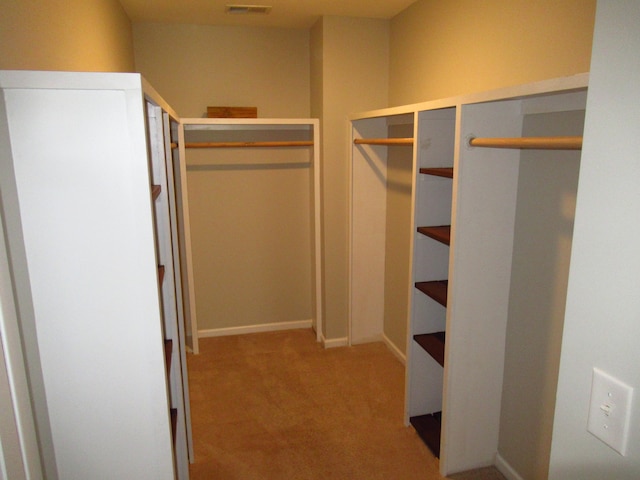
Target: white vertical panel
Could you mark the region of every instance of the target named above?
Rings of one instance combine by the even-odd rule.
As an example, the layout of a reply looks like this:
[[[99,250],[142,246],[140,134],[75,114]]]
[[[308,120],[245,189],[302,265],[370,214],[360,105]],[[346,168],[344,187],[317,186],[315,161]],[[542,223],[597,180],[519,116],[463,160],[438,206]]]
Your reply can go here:
[[[157,366],[163,364],[162,344],[153,242],[141,92],[81,90],[14,89],[5,91],[13,150],[13,160],[39,351],[59,478],[130,478],[155,480],[173,478],[165,372]]]

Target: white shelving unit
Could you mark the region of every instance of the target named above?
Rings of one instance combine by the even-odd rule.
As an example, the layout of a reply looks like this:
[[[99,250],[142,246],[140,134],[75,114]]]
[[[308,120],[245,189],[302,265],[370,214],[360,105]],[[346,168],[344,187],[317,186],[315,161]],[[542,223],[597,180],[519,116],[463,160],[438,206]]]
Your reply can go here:
[[[308,173],[308,187],[304,186],[309,193],[308,217],[304,220],[309,226],[309,233],[303,236],[310,239],[310,250],[308,256],[308,264],[311,305],[311,325],[316,333],[319,342],[322,337],[322,316],[321,245],[319,123],[318,119],[259,118],[255,119],[245,118],[232,119],[228,118],[183,118],[180,123],[179,136],[181,163],[191,167],[211,170],[248,169],[305,169]],[[256,298],[267,311],[272,300],[259,293]],[[280,290],[277,285],[270,285],[269,289],[285,297],[290,293]],[[199,326],[194,322],[190,327],[195,338]],[[252,325],[245,329],[260,328]],[[290,234],[282,230],[281,235]]]
[[[186,193],[181,180],[186,176],[185,164],[179,161],[178,148],[179,119],[168,105],[164,104],[150,86],[145,83],[145,98],[147,110],[147,125],[151,164],[151,184],[154,208],[156,251],[164,333],[164,345],[171,413],[172,429],[177,478],[189,479],[189,460],[194,458],[190,414],[188,377],[186,355],[186,346],[194,345],[184,326],[195,317],[193,294],[191,290],[182,287],[191,284],[191,262],[181,260],[189,250],[179,246],[188,244],[188,231],[182,226],[189,223],[186,207]]]
[[[176,207],[177,192],[172,191],[176,166],[172,165],[171,130],[177,128],[177,116],[138,74],[42,72],[0,72],[0,130],[3,140],[0,149],[0,192],[10,271],[14,289],[43,466],[47,478],[85,478],[188,479],[190,428],[181,318],[181,289],[176,218],[183,214]]]
[[[407,232],[411,263],[406,285],[408,303],[405,423],[411,423],[439,459],[442,475],[495,464],[504,471],[529,473],[529,467],[510,450],[512,443],[527,451],[543,451],[539,458],[548,458],[566,288],[580,151],[539,144],[532,149],[469,146],[470,138],[535,138],[581,136],[588,78],[586,74],[460,97],[363,113],[352,117],[353,138],[385,135],[389,124],[403,118],[414,124],[413,179],[411,194],[411,230]],[[385,298],[385,224],[394,213],[383,208],[390,186],[386,184],[387,153],[394,147],[366,146],[355,142],[352,155],[351,241],[351,323],[374,332],[380,331],[381,299]],[[531,418],[523,423],[533,427],[524,435],[516,419]]]
[[[450,248],[456,114],[456,107],[419,111],[417,133],[419,144],[414,175],[414,198],[412,256],[412,285],[408,346],[407,391],[407,414],[411,423],[437,457],[440,452],[440,428],[443,397],[442,389],[444,370]]]

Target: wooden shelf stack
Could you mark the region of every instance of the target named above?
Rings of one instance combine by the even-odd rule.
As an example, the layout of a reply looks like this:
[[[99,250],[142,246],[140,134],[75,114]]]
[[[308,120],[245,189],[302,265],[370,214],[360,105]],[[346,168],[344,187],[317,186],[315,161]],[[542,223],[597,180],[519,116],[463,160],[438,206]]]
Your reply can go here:
[[[414,218],[416,234],[414,241],[413,275],[415,282],[414,305],[411,312],[410,332],[412,337],[410,363],[412,371],[422,371],[423,381],[409,382],[407,395],[414,400],[408,414],[411,424],[435,456],[439,458],[442,417],[442,396],[445,361],[446,323],[448,300],[448,269],[451,239],[452,187],[454,154],[455,108],[421,113],[418,129],[419,135],[428,147],[420,150],[417,157],[416,200]],[[425,295],[429,300],[417,299],[415,295]]]

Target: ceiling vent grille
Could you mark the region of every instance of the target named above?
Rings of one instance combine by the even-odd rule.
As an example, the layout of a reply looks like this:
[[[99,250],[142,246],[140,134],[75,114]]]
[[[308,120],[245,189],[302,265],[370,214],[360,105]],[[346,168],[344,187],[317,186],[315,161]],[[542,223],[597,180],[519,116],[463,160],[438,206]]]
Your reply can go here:
[[[225,12],[228,14],[267,14],[271,11],[272,7],[263,5],[225,5]]]

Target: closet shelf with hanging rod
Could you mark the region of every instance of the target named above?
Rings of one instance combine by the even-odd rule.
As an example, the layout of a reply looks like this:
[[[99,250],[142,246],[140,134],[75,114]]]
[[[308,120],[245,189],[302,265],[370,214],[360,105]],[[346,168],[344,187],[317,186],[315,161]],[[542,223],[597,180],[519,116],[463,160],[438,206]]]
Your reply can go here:
[[[354,144],[382,145],[391,146],[411,146],[414,142],[413,138],[409,137],[410,138],[360,138],[354,139]]]
[[[499,148],[532,149],[561,150],[580,150],[582,147],[582,136],[559,136],[555,137],[527,137],[517,138],[479,138],[471,137],[469,140],[469,146],[476,147]]]

